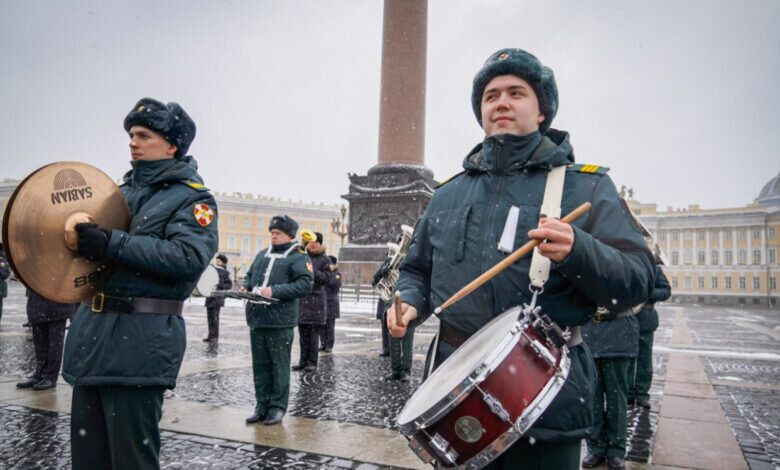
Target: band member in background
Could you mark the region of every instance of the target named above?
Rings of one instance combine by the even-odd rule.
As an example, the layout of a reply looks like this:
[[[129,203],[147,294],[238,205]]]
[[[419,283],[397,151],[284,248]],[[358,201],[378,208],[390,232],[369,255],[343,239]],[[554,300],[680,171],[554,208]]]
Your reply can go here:
[[[327,324],[321,329],[320,340],[320,351],[330,353],[334,347],[335,339],[335,325],[336,319],[340,317],[339,291],[342,284],[340,272],[338,270],[337,258],[334,256],[327,256],[331,263],[332,278],[325,288],[327,299]]]
[[[10,276],[11,272],[10,267],[4,256],[3,247],[1,242],[0,245],[0,320],[2,319],[3,307],[3,300],[7,295],[7,280]]]
[[[246,308],[247,323],[250,328],[250,335],[256,404],[254,413],[245,420],[248,424],[262,421],[267,425],[280,423],[287,409],[289,397],[291,352],[295,327],[298,323],[299,299],[307,295],[313,287],[313,271],[310,258],[299,244],[293,241],[298,229],[298,223],[287,215],[279,215],[272,218],[268,226],[271,237],[271,247],[258,253],[249,270],[240,291],[258,290],[261,295],[278,299],[278,303],[273,304],[247,303]]]
[[[318,339],[320,328],[327,324],[327,300],[325,288],[331,281],[334,275],[330,268],[330,261],[325,254],[325,250],[322,246],[323,237],[321,233],[315,232],[316,239],[309,242],[306,246],[306,250],[310,257],[313,268],[314,286],[310,293],[301,300],[298,323],[300,350],[300,359],[297,365],[293,366],[292,370],[297,371],[304,370],[309,373],[316,370],[318,359]]]
[[[639,323],[639,341],[637,358],[629,364],[628,375],[628,403],[633,404],[646,409],[650,409],[649,394],[653,376],[653,353],[654,331],[659,327],[659,320],[658,313],[655,308],[655,303],[667,300],[671,295],[671,287],[661,267],[662,261],[657,256],[655,270],[655,284],[650,298],[637,315]]]
[[[195,135],[195,123],[178,103],[165,104],[150,98],[142,98],[123,120],[130,139],[131,170],[126,173],[121,189],[130,208],[131,222],[128,231],[110,230],[92,223],[77,224],[78,251],[89,260],[103,260],[114,267],[102,293],[80,306],[74,316],[65,346],[63,377],[73,386],[71,424],[72,465],[74,469],[159,469],[160,434],[159,429],[164,391],[175,387],[186,344],[185,325],[182,315],[183,301],[189,297],[199,277],[217,251],[218,241],[216,202],[197,173],[197,163],[186,153]]]
[[[390,356],[390,352],[389,339],[390,337],[387,326],[386,313],[387,306],[380,297],[377,301],[376,317],[380,322],[382,342],[382,350],[378,356],[385,357]],[[387,273],[388,266],[391,260],[391,256],[387,256],[382,264],[374,274],[372,283],[372,287],[376,287],[379,282]]]
[[[32,334],[36,360],[36,369],[32,377],[27,380],[16,384],[17,388],[31,388],[35,390],[43,390],[55,387],[62,363],[64,340],[67,320],[72,317],[78,304],[53,302],[28,289],[27,294],[28,298],[26,308],[27,317],[32,326]]]
[[[217,341],[219,336],[219,316],[220,310],[224,305],[224,297],[206,297],[205,304],[207,311],[208,336],[202,340],[208,342]],[[227,269],[227,257],[221,253],[217,255],[215,263],[219,277],[219,281],[217,285],[217,290],[228,290],[232,287],[232,283],[229,272]]]
[[[573,150],[567,133],[549,128],[558,108],[558,93],[552,70],[544,65],[533,55],[521,49],[502,49],[490,56],[473,80],[472,107],[486,137],[465,157],[463,172],[439,186],[415,230],[396,289],[402,294],[403,323],[397,325],[394,305],[387,312],[388,329],[394,337],[403,337],[408,327],[420,324],[454,293],[501,260],[532,238],[547,241],[538,246],[538,254],[551,260],[551,271],[538,300],[543,312],[563,328],[585,324],[595,313],[597,305],[606,304],[619,311],[647,300],[653,284],[652,255],[630,216],[626,212],[606,169],[590,165],[574,165]],[[595,378],[593,358],[575,333],[568,344],[571,367],[568,378],[554,400],[527,433],[487,468],[500,468],[534,468],[579,469],[580,443],[592,427],[592,401]],[[531,256],[525,256],[440,314],[440,328],[433,366],[438,367],[463,341],[508,308],[531,301],[529,270]],[[593,206],[589,213],[569,225],[556,219],[540,218],[540,209],[549,170],[566,165],[561,208],[564,215],[588,200]]]

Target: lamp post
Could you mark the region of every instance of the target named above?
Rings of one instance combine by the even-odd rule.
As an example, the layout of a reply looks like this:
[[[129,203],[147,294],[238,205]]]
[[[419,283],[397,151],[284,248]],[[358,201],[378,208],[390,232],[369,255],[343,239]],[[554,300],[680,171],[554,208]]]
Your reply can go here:
[[[331,224],[334,234],[340,236],[341,242],[341,247],[345,246],[344,245],[344,239],[348,233],[346,225],[344,222],[347,210],[346,206],[342,204],[340,210],[341,218],[334,218]]]

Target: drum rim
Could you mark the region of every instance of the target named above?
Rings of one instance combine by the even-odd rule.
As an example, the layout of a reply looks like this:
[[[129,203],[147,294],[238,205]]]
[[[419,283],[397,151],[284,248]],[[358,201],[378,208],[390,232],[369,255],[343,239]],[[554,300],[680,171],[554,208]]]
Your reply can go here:
[[[427,428],[460,404],[466,397],[496,369],[514,348],[520,338],[519,332],[524,330],[530,322],[527,317],[516,321],[511,329],[506,332],[494,350],[488,353],[477,362],[477,366],[462,380],[443,397],[438,400],[423,413],[407,422],[402,423],[397,420],[400,432],[411,437],[421,429]],[[509,309],[489,322],[483,328],[498,320],[510,312],[520,313],[523,307],[517,306]],[[421,390],[421,386],[412,396],[399,414],[401,417],[409,404]],[[473,334],[461,347],[476,338]],[[427,379],[432,379],[434,375],[432,375]],[[449,358],[440,367],[445,365]]]

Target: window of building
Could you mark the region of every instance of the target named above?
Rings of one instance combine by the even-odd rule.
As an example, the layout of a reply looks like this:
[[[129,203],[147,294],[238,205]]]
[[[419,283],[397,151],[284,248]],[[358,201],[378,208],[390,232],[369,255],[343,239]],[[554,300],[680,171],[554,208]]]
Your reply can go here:
[[[711,279],[711,286],[712,290],[717,290],[718,288],[718,278],[715,276],[714,275]]]
[[[746,279],[744,276],[740,276],[738,280],[739,284],[738,283],[738,287],[740,290],[744,290],[746,287]]]
[[[241,273],[242,275],[246,275],[248,268],[246,263],[243,263],[241,267]]]
[[[704,241],[706,236],[706,232],[702,230],[698,230],[700,231],[697,231],[697,239],[700,241]]]
[[[753,231],[753,239],[760,239],[760,229],[758,228],[754,228]]]
[[[659,241],[665,241],[665,231],[659,231],[658,234]]]
[[[711,240],[713,241],[717,241],[718,239],[718,230],[712,230],[711,233]]]
[[[698,279],[698,289],[704,289],[705,282],[703,276],[699,276]]]
[[[769,278],[769,287],[771,291],[775,291],[777,290],[777,286],[776,277],[775,278],[774,276]]]
[[[773,265],[777,263],[777,252],[776,248],[769,248],[768,251],[768,264]]]
[[[725,251],[724,258],[724,263],[727,265],[731,265],[733,262],[733,254],[731,249],[728,247]]]
[[[717,250],[712,250],[711,253],[711,264],[713,265],[717,265],[719,262],[719,251]]]
[[[229,219],[229,226],[231,227],[235,227],[236,225],[236,216],[230,216]]]
[[[677,289],[678,287],[678,279],[675,275],[672,279],[672,287],[673,289]]]
[[[257,229],[262,230],[263,230],[266,228],[264,223],[264,219],[262,218],[258,218],[257,221]]]
[[[760,278],[754,276],[753,279],[753,290],[756,291],[760,290]]]
[[[313,222],[310,226],[310,230],[314,231],[315,232],[317,231],[316,224],[313,224]]]
[[[241,250],[243,254],[249,253],[250,249],[250,240],[248,236],[244,236],[243,238],[242,236],[242,243]]]
[[[691,277],[689,276],[685,276],[684,281],[684,285],[685,289],[691,289]]]
[[[775,231],[775,227],[769,227],[768,230],[768,238],[773,239],[774,239],[776,235]],[[0,208],[1,210],[1,206]]]
[[[264,247],[264,237],[262,236],[258,236],[257,238],[256,236],[256,241],[255,248],[256,246],[256,251],[259,251],[263,249]]]
[[[738,229],[738,240],[745,240],[746,238],[746,229],[742,228],[740,229]]]
[[[678,232],[676,231],[672,231],[671,233],[673,242],[678,240]]]
[[[688,230],[685,230],[683,233],[684,237],[684,241],[691,241],[692,239],[692,232]]]
[[[683,259],[683,263],[686,264],[692,264],[692,251],[689,247],[684,249]]]
[[[706,260],[706,252],[704,249],[700,249],[697,253],[697,260],[698,264],[705,264]]]
[[[726,290],[731,290],[732,288],[732,281],[730,276],[726,276],[724,280],[724,286]]]
[[[732,232],[731,230],[727,230],[725,231],[724,232],[724,240],[728,241],[732,240]]]
[[[752,260],[753,264],[760,264],[761,260],[761,253],[760,248],[756,247],[757,248],[753,248],[753,255]]]
[[[228,238],[228,249],[235,249],[236,247],[236,236],[234,235],[229,235]]]
[[[251,227],[251,223],[250,218],[246,217],[244,217],[243,222],[243,227],[248,229],[249,228]]]
[[[740,248],[738,252],[738,264],[746,264],[747,262],[747,250],[744,248]]]
[[[672,250],[671,255],[672,259],[671,260],[671,264],[674,265],[678,265],[679,263],[679,254],[677,250],[675,249],[676,250]]]
[[[328,231],[329,227],[327,223],[326,223],[322,226],[323,228],[322,232],[323,234],[324,235],[328,234]]]

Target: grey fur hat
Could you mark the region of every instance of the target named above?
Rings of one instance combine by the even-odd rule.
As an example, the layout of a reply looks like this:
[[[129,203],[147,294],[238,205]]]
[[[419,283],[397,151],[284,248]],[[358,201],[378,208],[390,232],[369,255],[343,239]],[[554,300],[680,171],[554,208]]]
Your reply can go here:
[[[269,231],[275,229],[277,229],[287,234],[293,238],[296,236],[299,226],[297,222],[289,216],[285,214],[286,215],[278,215],[273,217],[270,222],[268,228]]]
[[[480,125],[482,127],[481,105],[484,89],[493,78],[500,75],[515,75],[526,81],[533,89],[538,99],[540,112],[546,117],[539,127],[540,133],[544,134],[549,128],[558,108],[558,92],[553,72],[550,68],[545,66],[532,54],[518,48],[508,48],[497,51],[488,58],[483,67],[474,77],[471,100],[473,110]]]
[[[194,139],[196,132],[196,124],[178,103],[172,102],[166,104],[151,98],[142,98],[127,115],[124,121],[124,129],[129,132],[130,128],[135,125],[143,126],[160,134],[168,142],[178,148],[175,156],[180,157],[186,155],[190,145]]]

